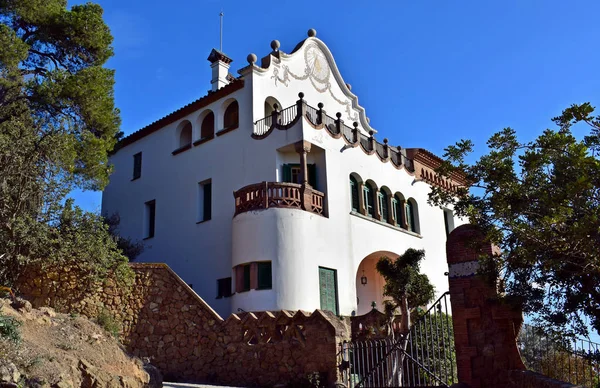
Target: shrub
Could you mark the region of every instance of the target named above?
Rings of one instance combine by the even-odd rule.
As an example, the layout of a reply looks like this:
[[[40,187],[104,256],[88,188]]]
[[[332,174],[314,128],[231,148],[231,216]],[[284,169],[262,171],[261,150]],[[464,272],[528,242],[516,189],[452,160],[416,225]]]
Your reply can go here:
[[[0,314],[0,337],[7,339],[17,344],[20,343],[21,339],[19,328],[21,326],[21,322],[14,318]]]
[[[119,338],[120,331],[122,326],[121,322],[113,317],[107,309],[102,309],[99,313],[96,319],[97,324],[100,326],[116,338]]]

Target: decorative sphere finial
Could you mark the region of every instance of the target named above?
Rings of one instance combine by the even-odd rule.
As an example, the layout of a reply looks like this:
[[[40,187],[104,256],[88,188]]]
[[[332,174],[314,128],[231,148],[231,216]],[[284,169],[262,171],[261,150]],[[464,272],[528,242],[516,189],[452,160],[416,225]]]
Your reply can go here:
[[[354,129],[355,128],[359,127],[358,126],[358,122],[354,121],[356,122],[353,122]]]
[[[317,33],[315,29],[311,28],[312,29],[309,29],[307,33],[308,37],[314,37],[318,34]]]
[[[336,116],[339,120],[340,119],[342,115],[339,111],[338,113],[337,111]]]
[[[270,45],[273,50],[273,51],[277,51],[278,50],[280,46],[280,42],[277,40],[273,40]]]
[[[300,99],[303,99],[304,95],[304,93],[303,92],[299,92],[298,95]]]
[[[388,144],[388,139],[386,138],[383,139],[384,144]]]
[[[320,101],[317,105],[319,109],[322,109],[324,106],[325,105],[321,102]]]
[[[257,61],[257,57],[254,53],[250,53],[247,57],[247,60],[249,64],[253,64]]]
[[[369,125],[370,123],[370,118],[368,117],[367,116],[366,120]]]
[[[369,132],[370,137],[371,136],[372,137],[374,133],[371,129]]]
[[[352,89],[352,85],[348,83],[345,84],[348,89],[351,90]]]

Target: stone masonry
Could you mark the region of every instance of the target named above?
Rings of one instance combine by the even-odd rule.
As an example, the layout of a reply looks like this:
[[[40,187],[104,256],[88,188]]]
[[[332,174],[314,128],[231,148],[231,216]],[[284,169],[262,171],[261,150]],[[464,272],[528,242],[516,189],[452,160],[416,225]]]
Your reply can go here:
[[[122,339],[129,352],[139,357],[148,357],[168,379],[190,382],[212,382],[222,384],[248,386],[266,386],[299,380],[314,372],[320,372],[330,385],[337,380],[336,356],[337,344],[349,336],[349,323],[329,312],[317,310],[312,313],[286,311],[234,314],[224,320],[165,264],[131,264],[135,274],[134,284],[129,290],[118,288],[110,281],[98,286],[94,295],[77,293],[77,277],[68,270],[46,270],[43,277],[34,271],[28,271],[28,276],[20,280],[19,292],[36,306],[47,305],[66,312],[77,312],[92,317],[105,310],[123,323]]]

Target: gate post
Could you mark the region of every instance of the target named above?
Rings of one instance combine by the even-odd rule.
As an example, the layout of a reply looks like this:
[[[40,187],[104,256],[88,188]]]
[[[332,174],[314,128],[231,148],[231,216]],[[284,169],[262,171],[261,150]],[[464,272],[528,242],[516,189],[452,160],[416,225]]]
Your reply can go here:
[[[479,264],[478,259],[482,256],[492,256],[497,248],[485,242],[482,232],[474,225],[462,225],[454,230],[449,236],[446,244],[447,260],[449,267],[449,286],[459,382],[474,388],[485,387],[506,387],[508,382],[508,370],[525,369],[517,347],[516,340],[523,321],[521,310],[499,302],[496,283],[489,284],[477,275]]]

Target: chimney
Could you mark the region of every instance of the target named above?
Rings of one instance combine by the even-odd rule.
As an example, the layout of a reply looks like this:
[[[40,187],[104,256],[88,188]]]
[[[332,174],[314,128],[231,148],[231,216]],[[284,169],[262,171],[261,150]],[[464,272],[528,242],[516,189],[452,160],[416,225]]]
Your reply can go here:
[[[215,91],[225,86],[229,83],[228,78],[228,72],[232,59],[220,51],[213,48],[207,60],[211,62],[212,74],[211,84],[212,86],[212,91]]]

